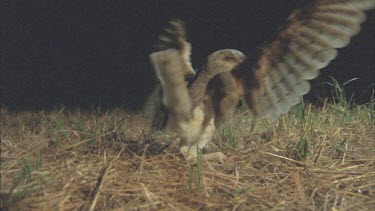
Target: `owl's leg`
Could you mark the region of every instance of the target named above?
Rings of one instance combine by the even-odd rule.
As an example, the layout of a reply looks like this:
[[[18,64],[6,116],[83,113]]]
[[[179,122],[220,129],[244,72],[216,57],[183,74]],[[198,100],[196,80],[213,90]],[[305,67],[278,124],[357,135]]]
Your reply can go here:
[[[191,145],[186,145],[182,144],[181,147],[181,151],[185,156],[188,160],[195,160],[197,156],[198,150],[197,152],[198,147],[200,150],[204,148],[211,140],[213,136],[216,129],[215,126],[214,121],[215,120],[211,119],[201,135],[197,138],[195,143]],[[223,153],[219,152],[214,152],[216,153],[203,154],[203,158],[208,161],[214,161],[223,163],[227,158]]]

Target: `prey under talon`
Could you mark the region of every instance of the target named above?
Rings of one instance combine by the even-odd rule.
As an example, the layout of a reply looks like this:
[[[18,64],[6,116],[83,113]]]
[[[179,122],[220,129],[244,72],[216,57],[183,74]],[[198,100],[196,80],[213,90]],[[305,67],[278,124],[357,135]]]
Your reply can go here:
[[[214,152],[216,153],[204,154],[203,156],[206,161],[213,161],[221,163],[224,163],[225,160],[227,160],[227,156],[225,155],[221,152]]]
[[[206,161],[217,162],[222,164],[223,163],[227,160],[227,156],[225,155],[221,152],[214,152],[216,153],[203,154],[203,159]],[[197,160],[197,155],[195,154],[191,154],[187,155],[183,153],[183,154],[188,161],[191,162],[195,163]]]

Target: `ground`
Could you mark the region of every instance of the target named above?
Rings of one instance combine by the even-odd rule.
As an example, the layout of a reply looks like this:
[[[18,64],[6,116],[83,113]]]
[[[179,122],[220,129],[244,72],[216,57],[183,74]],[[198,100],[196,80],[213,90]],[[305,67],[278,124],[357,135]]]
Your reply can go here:
[[[373,100],[370,104],[359,106],[350,106],[337,103],[325,103],[322,107],[316,108],[307,103],[298,105],[287,114],[274,121],[260,120],[255,118],[245,109],[239,109],[234,120],[216,132],[212,143],[204,153],[218,151],[223,152],[228,158],[224,163],[208,162],[199,158],[195,163],[190,163],[178,152],[178,140],[172,132],[150,132],[147,122],[141,112],[131,113],[119,108],[113,109],[84,111],[77,109],[60,108],[50,111],[13,112],[6,108],[1,108],[1,208],[13,210],[168,210],[370,210],[375,210],[375,129],[375,114]]]

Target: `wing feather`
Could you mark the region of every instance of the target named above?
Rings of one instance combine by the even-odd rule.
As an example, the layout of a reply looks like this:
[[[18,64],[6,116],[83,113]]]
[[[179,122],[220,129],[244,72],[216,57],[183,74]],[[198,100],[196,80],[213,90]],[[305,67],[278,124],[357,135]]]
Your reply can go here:
[[[360,30],[360,24],[364,21],[366,16],[363,11],[374,8],[375,4],[375,0],[321,0],[308,4],[301,9],[294,12],[288,19],[286,26],[280,30],[278,34],[274,40],[264,47],[260,48],[255,64],[248,59],[239,66],[233,73],[242,86],[243,92],[249,107],[255,115],[261,117],[274,118],[288,111],[291,107],[299,102],[300,97],[310,91],[310,85],[308,81],[315,78],[319,75],[319,70],[327,66],[337,55],[337,48],[341,48],[348,45],[352,36],[356,35]]]

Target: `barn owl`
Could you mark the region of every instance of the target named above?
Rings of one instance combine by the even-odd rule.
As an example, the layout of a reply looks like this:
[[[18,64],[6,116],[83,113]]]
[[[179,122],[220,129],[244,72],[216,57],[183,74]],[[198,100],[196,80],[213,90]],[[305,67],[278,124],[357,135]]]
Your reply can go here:
[[[302,96],[309,92],[310,86],[308,81],[317,77],[320,69],[326,67],[337,55],[337,49],[347,46],[352,36],[360,32],[360,25],[365,19],[364,11],[374,8],[375,0],[314,0],[290,14],[284,27],[280,29],[276,37],[258,49],[255,59],[250,59],[238,50],[228,49],[216,51],[209,55],[205,64],[198,72],[192,84],[187,86],[186,77],[196,74],[190,62],[191,45],[186,40],[184,24],[180,21],[171,21],[169,25],[159,37],[156,51],[150,54],[150,59],[160,84],[162,95],[162,106],[168,114],[167,126],[179,136],[181,152],[188,158],[193,160],[197,155],[197,149],[203,149],[212,138],[216,129],[225,122],[231,119],[240,99],[245,99],[249,109],[253,115],[259,118],[275,119],[282,114],[288,112],[291,107],[297,104]],[[203,155],[208,160],[217,160],[221,161],[226,158],[224,154],[220,152]]]

